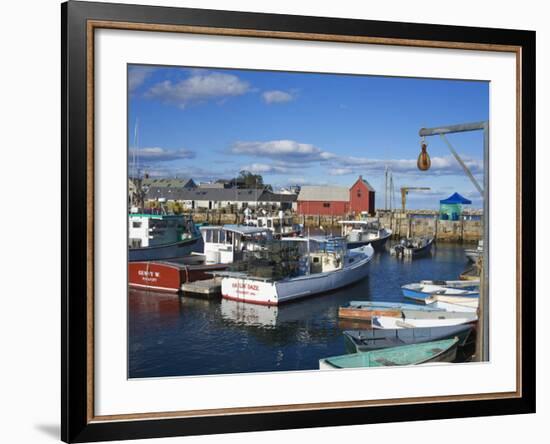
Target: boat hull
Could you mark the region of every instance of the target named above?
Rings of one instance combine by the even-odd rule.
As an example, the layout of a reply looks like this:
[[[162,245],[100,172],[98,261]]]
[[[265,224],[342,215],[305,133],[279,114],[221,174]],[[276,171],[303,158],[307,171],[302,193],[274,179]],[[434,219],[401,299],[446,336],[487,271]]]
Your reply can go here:
[[[467,312],[465,317],[451,317],[443,319],[404,319],[399,317],[379,316],[372,317],[372,327],[375,329],[392,329],[415,328],[438,327],[461,325],[476,322],[477,318],[473,319]]]
[[[347,249],[353,249],[370,244],[374,249],[376,251],[383,251],[385,248],[387,240],[391,237],[391,232],[385,236],[374,240],[369,240],[353,242],[347,242]]]
[[[181,289],[181,284],[212,278],[211,272],[220,271],[227,269],[228,265],[224,264],[216,264],[212,265],[200,264],[185,264],[174,262],[157,262],[153,261],[145,262],[140,261],[128,263],[128,283],[130,287],[170,293],[178,293]]]
[[[389,348],[398,346],[416,344],[453,338],[458,337],[458,346],[463,346],[470,342],[473,329],[471,325],[410,329],[366,330],[343,331],[346,343],[346,347],[351,353],[360,352]]]
[[[405,286],[401,286],[403,296],[406,298],[418,301],[422,301],[433,296],[447,296],[458,297],[479,298],[479,292],[475,292],[469,291],[462,292],[456,289],[448,289],[447,292],[452,294],[446,294],[442,292],[429,292],[408,288]]]
[[[203,248],[203,242],[201,236],[166,245],[137,248],[129,248],[128,253],[128,258],[129,262],[140,261],[145,261],[166,260],[180,258],[187,256],[194,252],[202,252]]]
[[[277,305],[299,299],[324,293],[350,285],[365,278],[368,274],[368,265],[374,254],[373,249],[370,249],[370,254],[365,254],[363,258],[339,270],[323,273],[318,273],[275,281],[264,280],[251,278],[225,277],[222,281],[222,297],[228,299],[263,305]]]
[[[349,307],[339,307],[338,313],[338,317],[344,319],[348,319],[370,321],[373,316],[379,316],[383,315],[390,316],[399,316],[401,312],[399,309],[386,308],[378,307],[379,308],[374,307],[365,309]]]
[[[412,259],[413,258],[418,258],[430,255],[431,253],[433,242],[433,238],[428,241],[427,245],[417,248],[411,247],[404,247],[399,244],[391,248],[390,252],[397,257],[408,258]]]
[[[353,301],[349,305],[339,307],[338,316],[343,319],[348,319],[370,321],[373,316],[378,316],[382,315],[389,316],[400,316],[403,309],[430,311],[435,310],[430,307],[425,305],[420,305],[401,303],[378,302],[370,301],[361,302]]]
[[[432,341],[424,343],[400,346],[391,348],[357,353],[326,358],[319,362],[320,369],[331,368],[361,368],[412,365],[417,365],[438,362],[451,362],[455,360],[457,351],[458,342],[457,338]]]

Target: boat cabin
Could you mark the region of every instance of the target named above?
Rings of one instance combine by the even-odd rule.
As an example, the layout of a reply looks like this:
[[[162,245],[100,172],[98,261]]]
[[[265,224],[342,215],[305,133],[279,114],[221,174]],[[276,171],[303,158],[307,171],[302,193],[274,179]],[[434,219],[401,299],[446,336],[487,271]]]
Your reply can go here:
[[[271,230],[265,227],[253,227],[241,225],[225,225],[223,226],[204,226],[200,228],[204,244],[204,252],[207,264],[217,263],[228,264],[241,260],[243,256],[243,251],[252,251],[257,248],[260,241],[273,239]]]
[[[283,211],[279,211],[279,215],[272,215],[266,214],[262,211],[259,215],[253,216],[250,211],[245,211],[244,225],[253,227],[264,228],[268,228],[274,235],[281,236],[297,236],[301,233],[302,225],[293,223],[293,217],[290,215],[286,215]]]

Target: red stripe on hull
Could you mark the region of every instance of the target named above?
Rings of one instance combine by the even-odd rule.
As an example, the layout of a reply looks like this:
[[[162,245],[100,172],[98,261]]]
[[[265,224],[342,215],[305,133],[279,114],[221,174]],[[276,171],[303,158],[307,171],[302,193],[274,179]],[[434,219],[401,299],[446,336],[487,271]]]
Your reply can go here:
[[[178,293],[181,290],[178,288],[172,288],[160,287],[148,285],[138,284],[133,283],[129,282],[129,287],[143,290],[150,290],[152,291],[165,293],[174,294]]]
[[[239,302],[243,302],[257,305],[270,306],[275,306],[279,305],[278,303],[267,301],[262,301],[252,300],[235,297],[230,296],[223,294],[222,293],[222,298]]]

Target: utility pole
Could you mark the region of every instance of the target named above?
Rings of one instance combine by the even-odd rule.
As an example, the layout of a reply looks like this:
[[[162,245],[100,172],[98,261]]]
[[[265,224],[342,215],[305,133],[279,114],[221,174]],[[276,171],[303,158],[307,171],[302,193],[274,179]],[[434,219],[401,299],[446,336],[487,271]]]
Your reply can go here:
[[[451,152],[463,169],[483,198],[483,255],[481,263],[480,280],[480,297],[478,313],[478,326],[476,348],[476,360],[489,361],[489,296],[488,287],[489,281],[488,277],[489,257],[489,173],[489,121],[476,122],[452,125],[434,128],[421,128],[419,132],[420,137],[439,135],[446,143]],[[484,165],[483,189],[477,182],[463,161],[445,137],[446,134],[465,132],[471,131],[483,131]]]

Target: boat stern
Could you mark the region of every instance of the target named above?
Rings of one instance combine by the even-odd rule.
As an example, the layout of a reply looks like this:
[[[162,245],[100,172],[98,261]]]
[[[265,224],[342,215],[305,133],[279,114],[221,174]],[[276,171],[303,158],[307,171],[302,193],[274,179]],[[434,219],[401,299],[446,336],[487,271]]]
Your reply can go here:
[[[226,299],[262,305],[274,306],[278,305],[279,301],[276,284],[274,282],[242,278],[224,277],[222,281],[222,288],[221,286],[222,297]]]

